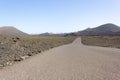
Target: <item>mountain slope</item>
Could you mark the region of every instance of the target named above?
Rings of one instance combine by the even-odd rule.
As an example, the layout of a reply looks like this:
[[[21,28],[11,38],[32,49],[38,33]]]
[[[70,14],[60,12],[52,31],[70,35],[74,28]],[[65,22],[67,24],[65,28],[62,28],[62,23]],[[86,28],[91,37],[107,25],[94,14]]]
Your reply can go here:
[[[119,35],[120,33],[120,27],[116,25],[109,23],[107,24],[106,24],[99,26],[95,28],[89,28],[85,30],[77,32],[76,34],[79,35]]]
[[[14,27],[10,26],[2,26],[4,27],[0,27],[0,35],[27,35],[27,34],[19,30]]]

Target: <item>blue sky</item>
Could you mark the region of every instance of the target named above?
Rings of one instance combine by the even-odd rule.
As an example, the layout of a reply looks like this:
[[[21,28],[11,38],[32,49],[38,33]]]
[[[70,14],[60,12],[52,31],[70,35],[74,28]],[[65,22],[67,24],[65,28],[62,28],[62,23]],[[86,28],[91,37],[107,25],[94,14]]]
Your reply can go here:
[[[14,26],[19,29],[27,33],[33,34],[37,33],[50,32],[59,33],[68,32],[72,32],[82,30],[89,27],[96,27],[102,24],[109,23],[113,23],[120,26],[120,4],[119,6],[120,0],[1,0],[0,3],[0,26]]]

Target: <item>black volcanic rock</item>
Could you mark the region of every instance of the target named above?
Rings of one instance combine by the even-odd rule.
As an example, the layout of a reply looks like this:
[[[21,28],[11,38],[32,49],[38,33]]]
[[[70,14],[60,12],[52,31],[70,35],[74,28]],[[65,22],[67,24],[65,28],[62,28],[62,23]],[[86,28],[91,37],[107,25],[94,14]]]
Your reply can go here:
[[[29,35],[19,30],[14,27],[10,26],[3,26],[5,27],[0,27],[0,35],[10,35],[8,36],[13,35],[11,36],[16,35],[21,35],[19,36],[24,35]]]
[[[76,34],[79,35],[119,35],[120,33],[120,27],[116,25],[109,23],[107,24],[106,24],[99,26],[95,28],[89,28],[85,30],[77,32]]]

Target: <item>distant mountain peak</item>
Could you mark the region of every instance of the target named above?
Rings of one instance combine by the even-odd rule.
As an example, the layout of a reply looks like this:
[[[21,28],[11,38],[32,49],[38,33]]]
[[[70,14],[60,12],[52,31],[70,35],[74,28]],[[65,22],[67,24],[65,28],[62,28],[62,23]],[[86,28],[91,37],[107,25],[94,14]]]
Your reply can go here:
[[[120,27],[116,25],[111,23],[106,23],[108,24],[104,24],[97,27],[106,27],[110,28],[113,27],[111,28]]]
[[[84,30],[89,31],[93,28],[88,28]]]
[[[4,27],[0,27],[0,35],[27,35],[27,34],[19,30],[13,26],[2,26]]]
[[[106,24],[104,24],[93,29],[96,29],[98,32],[100,30],[102,32],[101,30],[105,31],[109,31],[114,32],[120,31],[120,27],[114,24],[110,23]]]
[[[82,31],[77,32],[76,34],[79,35],[113,35],[118,34],[116,35],[120,34],[120,27],[116,25],[111,23],[106,23],[108,24],[104,24],[99,26],[95,28],[88,28]]]

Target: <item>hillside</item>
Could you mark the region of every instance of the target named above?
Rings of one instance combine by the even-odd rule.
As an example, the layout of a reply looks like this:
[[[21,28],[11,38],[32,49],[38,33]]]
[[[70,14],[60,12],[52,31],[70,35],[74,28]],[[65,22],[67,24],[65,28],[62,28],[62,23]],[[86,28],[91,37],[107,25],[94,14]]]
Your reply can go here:
[[[2,26],[4,27],[0,27],[0,35],[27,35],[27,34],[19,30],[14,27],[10,26]]]
[[[107,24],[106,24],[99,26],[95,28],[88,28],[82,31],[77,32],[76,34],[79,35],[120,35],[120,27],[116,25],[109,23]]]

